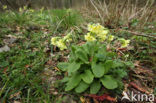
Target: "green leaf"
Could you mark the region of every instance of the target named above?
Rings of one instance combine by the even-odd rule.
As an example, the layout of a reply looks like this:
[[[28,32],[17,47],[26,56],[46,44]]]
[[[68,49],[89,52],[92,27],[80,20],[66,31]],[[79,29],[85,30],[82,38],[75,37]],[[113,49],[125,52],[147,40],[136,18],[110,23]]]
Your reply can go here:
[[[125,65],[131,68],[134,68],[134,66],[133,62],[129,61],[124,63],[126,64]]]
[[[90,89],[90,93],[93,94],[97,94],[101,87],[100,81],[95,81],[91,84]]]
[[[107,55],[108,57],[112,58],[116,57],[116,53],[114,52],[108,52]]]
[[[86,71],[82,74],[81,75],[82,80],[88,84],[92,83],[92,82],[94,78],[94,76],[90,70],[84,70]]]
[[[92,59],[91,64],[92,62],[92,64],[97,62],[98,60],[99,59],[95,56],[93,56]]]
[[[71,62],[77,59],[75,52],[77,50],[78,46],[74,45],[72,45],[71,48],[70,56],[69,61]]]
[[[72,62],[73,63],[69,64],[68,69],[68,73],[70,74],[76,71],[80,68],[81,64],[82,63]]]
[[[88,43],[84,44],[83,47],[84,51],[88,54],[90,54],[90,48],[88,44]]]
[[[100,44],[98,42],[94,41],[95,42],[87,42],[89,46],[90,49],[89,50],[90,56],[93,56],[95,52],[97,52],[99,50]]]
[[[74,75],[72,76],[67,84],[67,88],[66,86],[65,91],[69,91],[76,87],[80,82],[81,80],[80,73],[74,73],[76,74],[72,74]]]
[[[118,87],[117,81],[110,75],[105,75],[104,77],[100,79],[100,80],[105,88],[110,89],[114,89]]]
[[[65,83],[69,81],[69,77],[65,77],[60,81],[63,83]]]
[[[118,68],[113,71],[114,74],[112,75],[116,75],[116,78],[122,79],[123,77],[127,76],[127,72],[123,69],[118,69]]]
[[[78,58],[85,63],[88,63],[88,59],[87,54],[83,49],[80,49],[76,51],[76,54],[77,58]]]
[[[118,60],[114,60],[113,63],[112,68],[124,67],[124,63],[122,61]]]
[[[75,88],[75,90],[77,93],[81,93],[85,91],[89,86],[89,84],[88,84],[83,81],[81,81],[79,85]]]
[[[77,46],[76,45],[72,45],[71,48],[71,53],[74,54],[75,54],[75,52],[77,48]]]
[[[100,61],[105,61],[106,57],[107,56],[103,53],[97,53],[96,56]]]
[[[93,63],[92,66],[92,71],[95,77],[99,78],[103,76],[104,74],[104,67],[101,63],[97,64]]]
[[[112,68],[113,62],[112,60],[107,60],[104,64],[104,69],[105,67],[104,74],[107,74],[110,69]]]
[[[68,71],[67,70],[69,64],[66,62],[61,62],[60,63],[59,62],[57,66],[60,70],[64,71]]]

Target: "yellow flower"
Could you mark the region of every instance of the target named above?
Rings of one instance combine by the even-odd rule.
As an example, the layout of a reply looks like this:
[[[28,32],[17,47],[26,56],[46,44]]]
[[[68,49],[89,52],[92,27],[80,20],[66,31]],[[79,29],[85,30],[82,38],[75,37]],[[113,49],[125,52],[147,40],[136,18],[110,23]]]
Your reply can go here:
[[[105,38],[108,36],[104,35],[99,35],[98,37],[100,42],[102,42],[107,39]]]
[[[3,10],[7,9],[7,5],[3,5]]]
[[[64,36],[63,40],[68,42],[72,41],[71,35],[73,34],[69,33],[65,36]]]
[[[95,26],[93,30],[93,32],[97,33],[95,34],[102,33],[104,29],[104,27],[99,24],[95,25]]]
[[[119,40],[121,44],[121,48],[124,48],[128,46],[130,42],[130,40],[126,40],[123,38],[119,39]]]
[[[29,11],[33,13],[34,11],[34,9],[29,9]]]
[[[102,35],[107,35],[109,32],[110,31],[106,29],[102,31],[101,34]]]
[[[51,39],[51,43],[52,45],[56,45],[59,38],[58,37],[54,37],[52,38]]]
[[[19,12],[22,12],[23,11],[21,7],[19,8]]]
[[[65,41],[67,42],[71,42],[72,40],[72,38],[70,38]]]
[[[89,24],[88,25],[88,31],[93,31],[93,25]]]
[[[44,8],[43,6],[40,10],[40,12],[43,12]]]
[[[60,39],[60,40],[56,42],[56,44],[60,49],[61,50],[67,49],[67,47],[63,40],[64,39]]]
[[[85,35],[85,40],[90,41],[95,41],[96,40],[93,36],[92,37],[90,33],[87,33],[87,35]]]
[[[109,32],[109,30],[103,27],[103,26],[98,23],[99,24],[89,24],[88,27],[88,31],[90,31],[90,32],[95,34],[96,36],[102,39],[102,41],[105,40],[106,36]]]
[[[106,39],[107,35],[109,32],[108,30],[105,30],[101,31],[101,32],[97,34],[97,37],[101,40],[99,41],[104,41]]]
[[[27,10],[27,6],[24,6],[23,9],[26,10]]]
[[[108,37],[108,41],[112,41],[114,38],[114,36],[113,35],[109,35]]]
[[[68,9],[67,12],[67,13],[71,13],[72,11],[72,9]]]

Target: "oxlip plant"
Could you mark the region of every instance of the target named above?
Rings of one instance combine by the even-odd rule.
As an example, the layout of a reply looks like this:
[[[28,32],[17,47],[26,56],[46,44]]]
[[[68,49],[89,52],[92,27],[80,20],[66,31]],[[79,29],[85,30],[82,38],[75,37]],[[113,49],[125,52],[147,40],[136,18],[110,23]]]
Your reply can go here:
[[[122,89],[123,87],[122,79],[126,76],[127,76],[127,72],[126,68],[128,67],[127,62],[120,60],[117,55],[113,50],[108,50],[107,48],[107,44],[109,44],[116,38],[112,35],[110,35],[110,33],[108,29],[99,24],[89,24],[88,27],[88,31],[89,31],[85,36],[86,43],[82,45],[71,45],[71,50],[68,62],[62,62],[58,63],[58,68],[68,73],[68,74],[64,79],[63,81],[67,83],[66,84],[65,91],[69,91],[73,90],[77,93],[80,93],[85,92],[89,90],[91,94],[97,94],[101,88],[106,88],[104,89],[109,90]],[[117,38],[118,42],[119,40],[122,48],[128,46],[128,45],[130,41],[122,38]],[[51,39],[53,45],[59,46],[61,50],[67,49],[66,48],[59,45],[59,41],[54,40],[58,38],[59,37],[55,37]],[[63,39],[60,39],[64,41],[64,45],[65,47],[65,42],[64,37]]]

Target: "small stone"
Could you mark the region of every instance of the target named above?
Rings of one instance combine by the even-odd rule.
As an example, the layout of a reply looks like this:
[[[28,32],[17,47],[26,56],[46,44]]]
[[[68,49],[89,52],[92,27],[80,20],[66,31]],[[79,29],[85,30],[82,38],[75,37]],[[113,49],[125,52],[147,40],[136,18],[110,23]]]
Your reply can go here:
[[[0,48],[0,53],[3,52],[5,52],[10,51],[10,47],[9,49],[8,45],[6,45]]]

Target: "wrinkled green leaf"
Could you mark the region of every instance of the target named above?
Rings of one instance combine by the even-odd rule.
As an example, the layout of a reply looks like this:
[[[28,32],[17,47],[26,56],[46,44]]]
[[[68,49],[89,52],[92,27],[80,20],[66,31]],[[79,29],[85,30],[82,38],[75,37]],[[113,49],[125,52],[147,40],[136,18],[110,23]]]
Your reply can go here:
[[[68,71],[67,70],[69,64],[65,62],[61,62],[60,63],[59,62],[57,66],[60,70],[64,71]]]
[[[80,82],[81,80],[80,73],[74,73],[76,74],[72,74],[74,75],[72,76],[67,84],[67,85],[65,89],[65,91],[69,91],[76,87]]]
[[[133,62],[129,61],[124,63],[126,64],[125,65],[131,68],[134,68],[134,66]]]
[[[97,54],[96,57],[101,61],[105,61],[106,56],[103,54]]]
[[[71,47],[71,51],[69,61],[71,62],[76,60],[77,58],[75,52],[78,47],[79,46],[72,45]]]
[[[100,79],[100,80],[105,88],[110,89],[114,89],[118,87],[117,81],[110,75],[105,75],[105,76]]]
[[[94,78],[94,76],[90,70],[85,70],[85,71],[81,76],[82,80],[87,83],[89,84],[92,83],[92,82]]]
[[[104,50],[100,51],[98,51],[98,52],[95,56],[99,59],[97,60],[104,61],[106,60],[106,54]]]
[[[97,51],[99,48],[99,44],[96,42],[87,42],[87,43],[83,45],[84,52],[85,50],[87,54],[88,52],[89,56],[93,56],[96,50]]]
[[[110,69],[112,68],[113,62],[112,60],[107,60],[104,64],[104,69],[105,67],[104,74],[107,74]]]
[[[78,70],[79,68],[80,70],[81,63],[75,62],[71,62],[73,63],[69,64],[68,69],[68,73],[70,74]]]
[[[99,78],[103,76],[104,74],[104,65],[100,64],[102,63],[97,64],[93,63],[92,66],[92,71],[95,77]]]
[[[118,60],[114,60],[113,63],[112,68],[124,67],[124,63],[122,61]]]
[[[88,54],[90,54],[90,48],[88,44],[88,43],[84,44],[83,47],[84,51]]]
[[[116,56],[116,53],[112,52],[108,52],[107,55],[109,58],[112,58]]]
[[[116,69],[113,71],[113,75],[117,77],[115,78],[119,78],[120,79],[126,76],[127,76],[127,72],[123,69]]]
[[[91,84],[90,89],[90,93],[93,94],[97,94],[101,87],[100,81],[95,81]]]
[[[69,81],[69,77],[65,77],[60,81],[63,83],[65,83]]]
[[[88,84],[83,81],[81,81],[79,85],[75,88],[75,90],[77,93],[81,93],[85,91],[89,86],[89,84]]]
[[[88,63],[88,59],[87,54],[84,50],[80,49],[79,48],[76,52],[76,54],[77,58],[78,58],[85,63]]]

